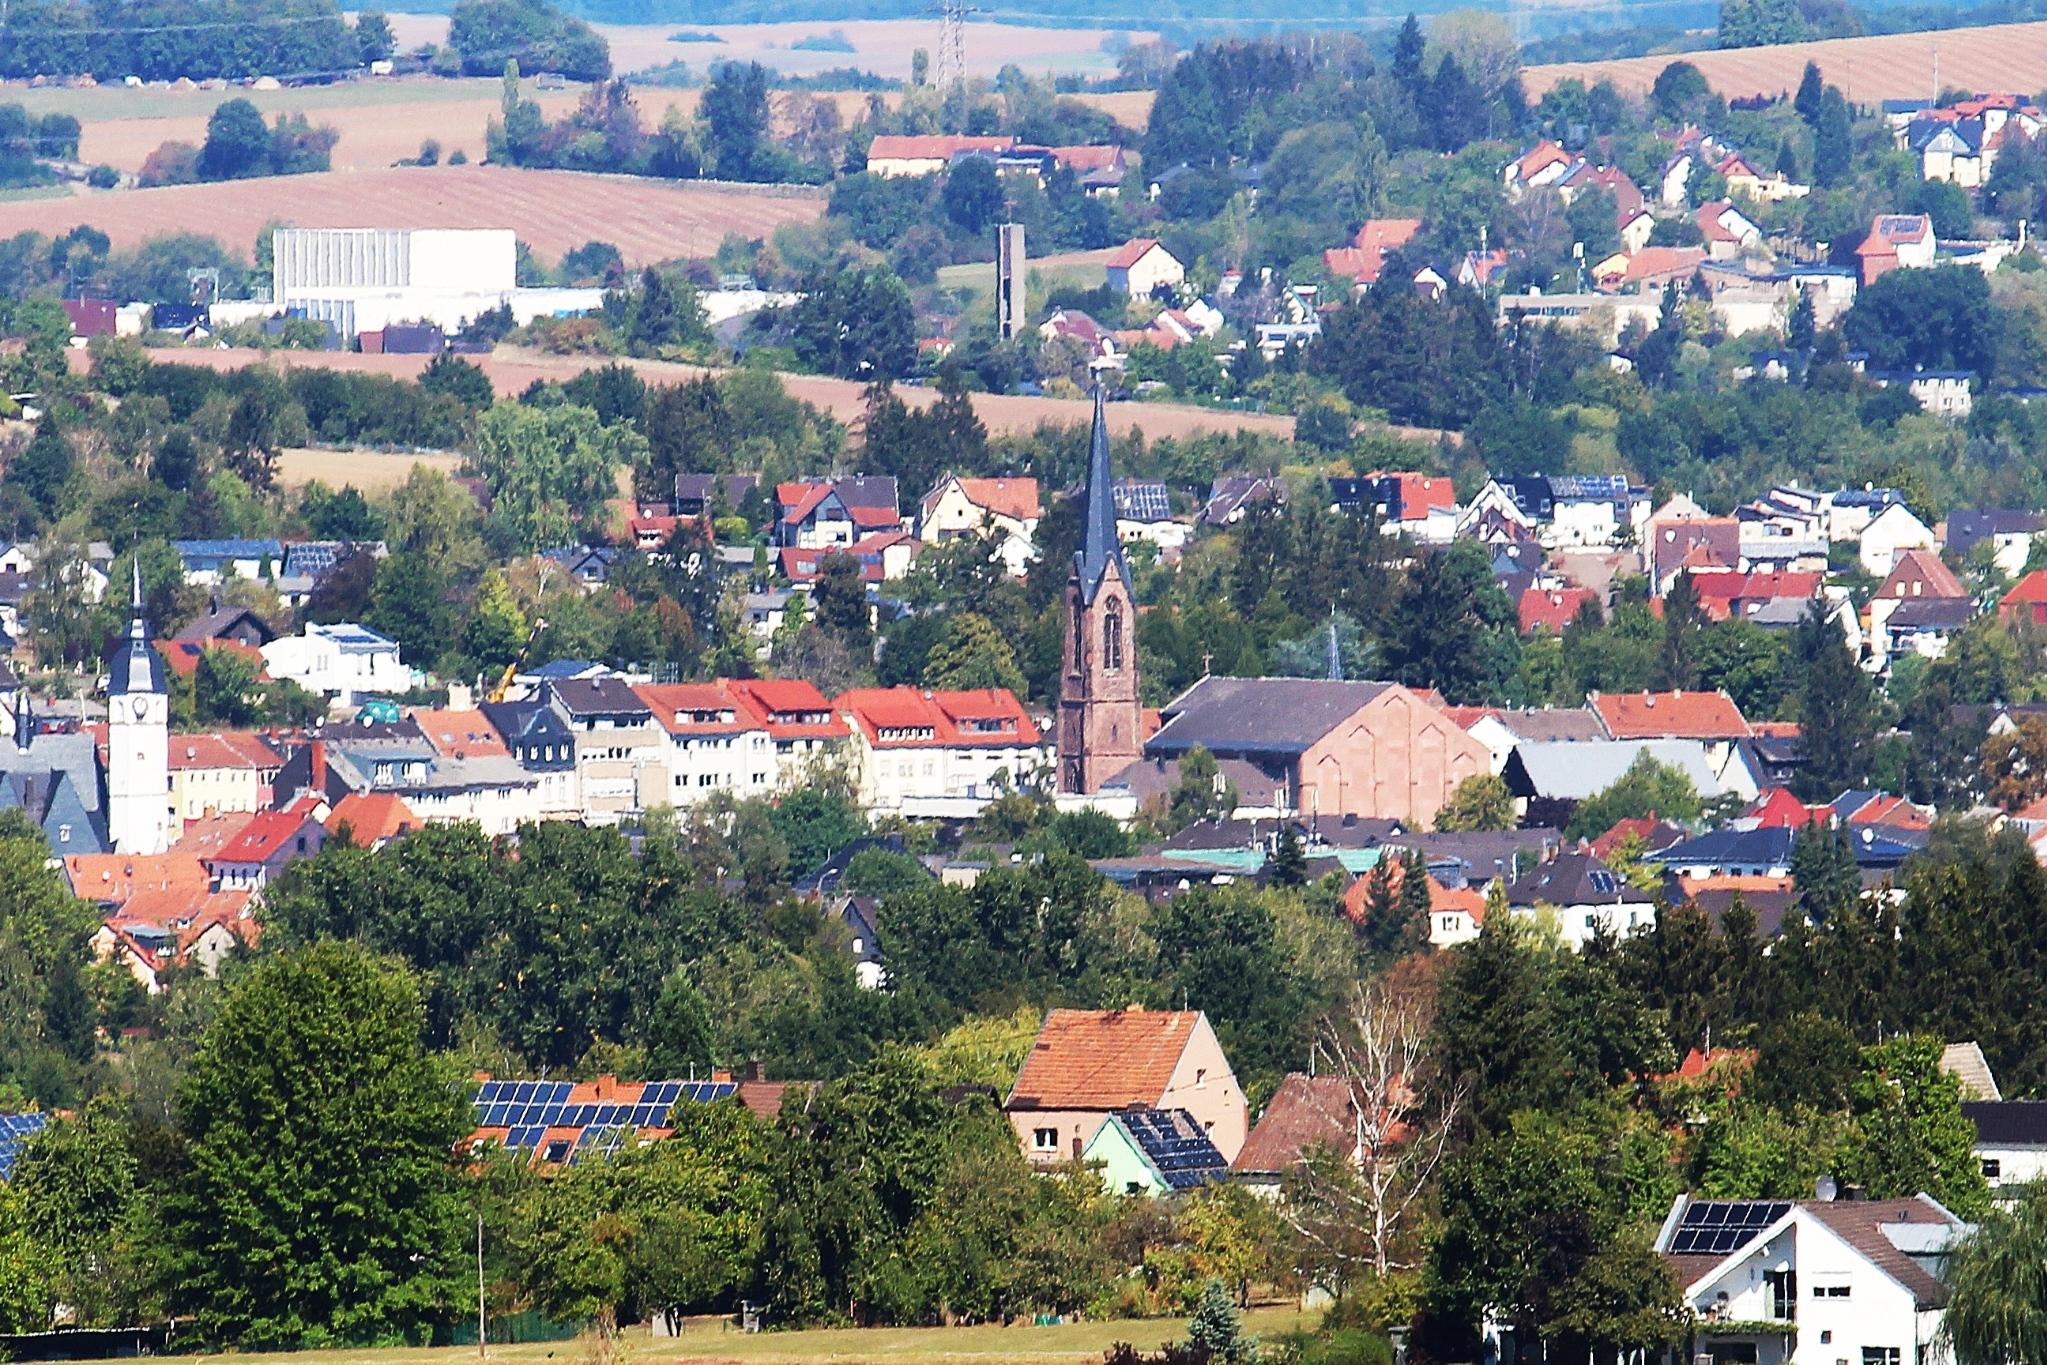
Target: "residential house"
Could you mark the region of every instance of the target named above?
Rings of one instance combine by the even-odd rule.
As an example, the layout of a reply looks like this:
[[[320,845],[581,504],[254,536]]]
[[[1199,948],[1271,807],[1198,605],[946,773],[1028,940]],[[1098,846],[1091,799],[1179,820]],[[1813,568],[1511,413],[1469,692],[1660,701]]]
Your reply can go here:
[[[1199,520],[1202,525],[1217,527],[1232,525],[1243,519],[1254,505],[1270,501],[1283,505],[1286,500],[1286,486],[1276,477],[1237,474],[1220,476],[1214,481]]]
[[[1158,290],[1174,290],[1184,282],[1186,273],[1183,265],[1156,238],[1131,239],[1111,254],[1105,265],[1107,285],[1113,292],[1133,298],[1153,297]]]
[[[572,737],[583,820],[591,824],[611,824],[671,800],[669,741],[662,728],[654,724],[651,706],[621,677],[601,677],[555,681],[543,686],[541,698],[561,715]]]
[[[967,478],[948,473],[921,501],[917,535],[927,544],[936,544],[973,534],[988,541],[1012,577],[1023,577],[1036,554],[1034,538],[1041,511],[1038,482],[1032,477]]]
[[[1709,201],[1695,211],[1694,218],[1712,260],[1732,259],[1762,242],[1762,230],[1728,199]]]
[[[908,573],[921,547],[921,543],[900,528],[868,534],[848,545],[830,545],[813,548],[784,547],[776,551],[776,565],[790,583],[800,585],[813,583],[827,558],[836,555],[848,556],[858,564],[864,583],[875,584],[900,578]]]
[[[1792,848],[1801,829],[1783,824],[1768,824],[1748,829],[1729,827],[1711,830],[1658,851],[1652,858],[1656,865],[1683,882],[1722,877],[1780,878],[1790,876]]]
[[[776,786],[785,788],[803,783],[815,766],[830,763],[843,754],[852,730],[814,685],[802,679],[737,679],[724,681],[724,687],[744,702],[765,725],[776,755]]]
[[[1409,472],[1374,471],[1358,479],[1333,477],[1328,481],[1337,506],[1369,505],[1375,510],[1381,530],[1387,534],[1398,534],[1422,545],[1445,545],[1455,538],[1459,518],[1453,483],[1448,477]]]
[[[1165,484],[1155,481],[1119,479],[1112,486],[1118,540],[1125,543],[1144,542],[1154,545],[1164,554],[1177,554],[1192,539],[1194,528],[1191,521],[1175,516],[1171,507],[1170,493]]]
[[[1708,619],[1717,622],[1732,619],[1773,620],[1782,615],[1797,620],[1811,610],[1811,603],[1821,595],[1825,575],[1817,571],[1790,571],[1771,568],[1734,573],[1703,573],[1692,579],[1700,610]]]
[[[1182,758],[1196,747],[1253,764],[1286,792],[1292,813],[1302,818],[1348,816],[1397,819],[1412,825],[1427,825],[1463,779],[1492,771],[1488,749],[1422,696],[1396,683],[1290,678],[1209,678],[1201,679],[1161,709],[1162,726],[1144,743],[1145,759]]]
[[[2000,573],[2014,579],[2023,572],[2034,541],[2047,522],[2041,513],[2020,509],[1956,509],[1947,515],[1944,540],[1947,548],[1960,560],[1966,563],[1979,545],[1987,545],[1989,558]]]
[[[1758,773],[1744,745],[1732,745],[1721,758],[1717,746],[1698,739],[1524,741],[1517,744],[1499,773],[1530,823],[1564,823],[1577,805],[1607,789],[1643,756],[1684,773],[1701,797],[1709,801],[1728,794],[1750,801],[1762,790]]]
[[[1578,950],[1600,934],[1622,939],[1636,930],[1654,927],[1656,911],[1653,899],[1599,859],[1587,853],[1566,852],[1509,883],[1505,894],[1510,911],[1520,918],[1537,919],[1552,915],[1561,940]]]
[[[1648,245],[1631,254],[1618,253],[1595,264],[1591,270],[1598,288],[1616,292],[1659,293],[1670,284],[1685,285],[1709,257],[1706,247],[1677,247]]]
[[[211,813],[253,813],[271,807],[274,783],[283,764],[283,756],[259,734],[252,732],[219,732],[208,734],[171,735],[168,754],[170,777],[170,804],[174,830]]]
[[[721,790],[741,798],[770,794],[777,788],[777,762],[766,724],[739,696],[720,682],[642,685],[634,689],[668,739],[669,782],[665,803],[680,808],[700,803]]]
[[[1602,741],[1606,738],[1597,718],[1584,708],[1539,708],[1523,710],[1487,707],[1483,708],[1448,708],[1446,712],[1487,748],[1491,758],[1491,773],[1501,774],[1515,748],[1524,743],[1542,743]]]
[[[317,804],[309,799],[284,810],[264,810],[253,815],[238,834],[204,863],[214,886],[219,890],[259,892],[293,861],[317,854],[327,839],[327,831],[314,814]]]
[[[43,733],[29,714],[21,694],[17,693],[11,739],[0,746],[0,810],[18,810],[47,837],[53,856],[100,853],[110,849],[102,776],[105,768],[93,733]]]
[[[1650,740],[1693,740],[1705,745],[1716,767],[1725,762],[1733,747],[1753,733],[1745,717],[1725,691],[1676,691],[1629,693],[1591,693],[1586,702],[1609,739],[1627,741]]]
[[[323,824],[330,839],[346,836],[353,845],[373,850],[381,849],[395,840],[423,827],[425,821],[411,809],[400,795],[392,792],[351,792],[334,805]]]
[[[852,735],[851,760],[861,803],[869,809],[927,816],[972,816],[1005,790],[1025,784],[1050,758],[1044,739],[1014,694],[1005,689],[926,691],[912,687],[854,689],[836,696],[832,705],[848,721]]]
[[[534,782],[539,819],[581,819],[582,809],[575,737],[565,717],[537,694],[515,701],[481,704],[478,709],[502,738],[509,755],[522,773]]]
[[[957,156],[973,154],[995,155],[1008,150],[1017,143],[1014,137],[999,136],[931,135],[883,135],[875,136],[870,142],[864,168],[877,176],[888,178],[909,178],[938,175],[947,171]]]
[[[1955,421],[1966,419],[1973,409],[1974,390],[1979,376],[1975,370],[1931,370],[1922,369],[1887,371],[1867,370],[1864,376],[1880,387],[1904,386],[1925,411]]]
[[[1334,1153],[1358,1160],[1355,1106],[1348,1081],[1340,1075],[1312,1075],[1293,1071],[1286,1075],[1260,1114],[1247,1139],[1231,1163],[1232,1176],[1262,1195],[1277,1196],[1285,1178],[1322,1152]]]
[[[1887,667],[1899,659],[1914,655],[1935,659],[1942,657],[1951,643],[1978,616],[1975,600],[1965,597],[1912,599],[1899,603],[1885,615],[1882,630],[1872,635],[1872,645],[1882,648],[1881,656]]]
[[[1040,338],[1045,341],[1064,339],[1075,343],[1088,357],[1112,362],[1119,367],[1122,363],[1121,348],[1115,333],[1104,327],[1090,315],[1078,309],[1056,308],[1038,328]],[[1316,330],[1319,336],[1319,323]]]
[[[1522,592],[1518,605],[1520,633],[1525,636],[1539,631],[1558,637],[1589,604],[1603,613],[1604,604],[1598,593],[1586,588],[1557,588],[1547,589],[1531,587]]]
[[[2000,600],[1997,611],[2000,620],[2008,625],[2024,623],[2047,626],[2047,570],[2034,570],[2024,575]]]
[[[564,1167],[588,1158],[608,1156],[636,1142],[657,1141],[670,1135],[676,1126],[676,1108],[734,1098],[743,1088],[728,1072],[713,1071],[705,1079],[622,1081],[609,1073],[584,1082],[493,1079],[483,1072],[472,1100],[473,1132],[463,1147],[477,1157],[496,1147],[543,1167]]]
[[[1875,218],[1865,239],[1855,250],[1860,283],[1864,288],[1892,269],[1931,267],[1935,261],[1936,243],[1930,216],[1922,214],[1882,214]]]
[[[1695,586],[1705,575],[1739,570],[1742,562],[1740,525],[1734,518],[1697,517],[1680,520],[1658,520],[1650,523],[1646,532],[1647,564],[1652,593],[1659,597],[1666,595],[1680,573],[1691,573]]]
[[[212,586],[234,577],[252,580],[275,580],[283,569],[284,549],[279,541],[267,539],[218,539],[214,540],[176,540],[171,543],[183,562],[185,580],[189,585]]]
[[[1910,601],[1956,601],[1966,605],[1964,620],[1975,613],[1973,599],[1960,580],[1934,549],[1910,548],[1898,553],[1889,574],[1870,599],[1868,613],[1872,640],[1881,640],[1887,629],[1887,620],[1896,609]]]
[[[1900,554],[1909,550],[1923,550],[1938,554],[1939,542],[1933,531],[1900,501],[1885,507],[1870,520],[1858,536],[1858,559],[1864,571],[1874,577],[1882,577],[1890,574]]]
[[[1421,219],[1370,219],[1363,223],[1348,246],[1325,250],[1322,255],[1325,270],[1333,277],[1350,280],[1356,293],[1364,293],[1379,281],[1388,255],[1406,246],[1420,230]]]
[[[352,623],[325,625],[308,622],[301,635],[278,638],[261,648],[265,667],[273,678],[295,682],[308,690],[335,698],[339,705],[349,705],[366,696],[408,692],[415,684],[413,672],[403,664],[398,643],[363,625]]]
[[[902,525],[896,480],[888,476],[860,476],[829,480],[787,482],[777,485],[773,545],[812,550],[851,546],[855,541],[880,532],[900,530]]]
[[[1742,197],[1757,203],[1776,203],[1784,200],[1807,197],[1811,186],[1794,182],[1781,170],[1764,174],[1747,157],[1732,151],[1716,165],[1715,170],[1723,178],[1731,195]]]
[[[1109,1117],[1136,1108],[1186,1111],[1227,1161],[1242,1150],[1248,1133],[1248,1104],[1208,1019],[1199,1010],[1155,1011],[1134,1007],[1122,1010],[1050,1009],[1003,1107],[1030,1161],[1043,1166],[1080,1158]]]
[[[1654,234],[1656,219],[1646,207],[1638,206],[1631,210],[1623,209],[1617,213],[1616,233],[1623,253],[1630,256],[1640,253],[1648,247]]]
[[[616,547],[607,545],[577,545],[545,550],[541,556],[562,570],[584,591],[591,592],[607,583],[610,570],[622,552]]]
[[[1563,179],[1580,160],[1566,151],[1558,143],[1545,139],[1507,165],[1502,172],[1503,182],[1510,195],[1517,196],[1528,189],[1552,186]]]
[[[758,474],[713,474],[679,473],[674,478],[671,510],[676,517],[689,518],[737,514],[759,484]]]
[[[2047,1175],[2047,1101],[1975,1100],[1964,1098],[1961,1111],[1973,1123],[1976,1137],[1971,1147],[1994,1198],[2015,1199],[2025,1187]]]
[[[1867,1365],[1908,1365],[1945,1358],[1938,1343],[1949,1291],[1940,1277],[1953,1245],[1967,1229],[1962,1221],[1928,1195],[1902,1199],[1714,1200],[1678,1195],[1656,1236],[1654,1247],[1675,1273],[1681,1298],[1693,1320],[1690,1350],[1716,1361],[1748,1361],[1769,1365],[1817,1359],[1859,1361]]]
[[[1666,159],[1659,171],[1656,180],[1659,202],[1666,207],[1676,207],[1684,204],[1688,196],[1689,184],[1694,168],[1694,159],[1688,151],[1681,150]]]
[[[1166,1197],[1228,1179],[1231,1167],[1193,1114],[1181,1109],[1165,1110],[1135,1107],[1109,1115],[1083,1149],[1080,1160],[1087,1165],[1100,1167],[1105,1189],[1112,1194],[1136,1197]]]
[[[212,599],[206,612],[171,637],[173,641],[206,645],[228,643],[255,650],[277,638],[275,630],[251,609],[232,605],[223,605],[217,597]]]

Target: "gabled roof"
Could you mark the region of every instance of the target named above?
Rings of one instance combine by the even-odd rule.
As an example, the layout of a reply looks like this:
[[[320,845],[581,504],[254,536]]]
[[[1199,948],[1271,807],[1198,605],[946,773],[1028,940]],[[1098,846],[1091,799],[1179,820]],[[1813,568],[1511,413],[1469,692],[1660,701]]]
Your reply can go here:
[[[1917,1309],[1943,1308],[1949,1299],[1946,1287],[1905,1247],[1924,1253],[1936,1252],[1966,1226],[1929,1196],[1923,1194],[1911,1198],[1879,1200],[1699,1200],[1680,1195],[1658,1235],[1655,1247],[1673,1267],[1682,1289],[1688,1292],[1728,1265],[1739,1264],[1753,1248],[1806,1218],[1820,1225],[1912,1295]],[[1708,1220],[1714,1225],[1705,1235],[1719,1234],[1710,1251],[1694,1250],[1683,1239],[1685,1229]]]
[[[479,710],[413,709],[410,718],[438,754],[445,758],[502,757],[510,754],[504,739]]]
[[[923,135],[892,135],[882,134],[871,139],[866,160],[925,160],[946,161],[963,152],[998,152],[1013,146],[1017,140],[1013,137],[939,134]]]
[[[277,637],[274,629],[251,609],[231,605],[223,606],[216,602],[210,610],[176,633],[172,638],[177,641],[214,641],[223,639],[228,631],[245,621],[253,625],[264,643]]]
[[[1394,687],[1391,683],[1297,678],[1241,678],[1212,676],[1201,679],[1161,710],[1166,724],[1146,742],[1146,753],[1182,754],[1199,745],[1217,753],[1294,755],[1304,752],[1341,722]]]
[[[330,835],[338,835],[344,827],[349,829],[354,843],[361,847],[375,847],[421,827],[424,823],[397,794],[388,792],[360,792],[347,794],[334,806],[323,826]]]
[[[1154,249],[1162,249],[1159,240],[1151,238],[1134,238],[1115,250],[1105,263],[1105,268],[1109,270],[1128,269],[1135,265]]]
[[[2047,603],[2047,570],[2034,570],[2024,575],[2001,599],[2001,606]]]
[[[850,728],[814,684],[802,679],[730,679],[720,684],[753,710],[776,741],[843,739],[850,735]]]
[[[992,513],[1024,521],[1036,519],[1040,514],[1040,497],[1038,481],[1033,477],[981,478],[953,478],[969,502]]]
[[[263,863],[286,849],[307,825],[315,823],[305,807],[295,807],[289,810],[260,811],[253,815],[237,836],[226,844],[210,861],[229,864]]]
[[[1568,164],[1575,159],[1558,144],[1547,139],[1543,139],[1517,159],[1512,165],[1518,179],[1525,183],[1545,169],[1556,164]]]
[[[1125,1010],[1054,1009],[1049,1012],[1023,1065],[1005,1107],[1013,1109],[1096,1111],[1155,1105],[1163,1096],[1192,1036],[1207,1022],[1199,1010],[1157,1011],[1134,1008]]]
[[[187,734],[170,736],[168,750],[169,767],[173,771],[236,769],[248,771],[273,772],[282,766],[283,758],[262,736],[254,732],[221,732],[210,734]]]
[[[95,902],[120,906],[142,891],[172,891],[188,896],[203,895],[210,880],[199,859],[185,852],[150,855],[96,854],[67,856],[62,863],[74,895]]]
[[[1751,733],[1747,722],[1729,696],[1724,691],[1673,691],[1617,694],[1592,693],[1587,703],[1611,739],[1652,739],[1659,738],[1721,740],[1745,738]]]
[[[1155,1176],[1169,1190],[1180,1191],[1227,1179],[1230,1166],[1200,1123],[1184,1109],[1133,1108],[1111,1116],[1108,1123],[1118,1129]]]
[[[1571,623],[1586,604],[1599,602],[1599,595],[1589,589],[1581,588],[1548,589],[1528,588],[1522,594],[1519,601],[1519,626],[1521,634],[1529,634],[1540,628],[1558,635]]]
[[[740,698],[717,682],[668,684],[643,684],[634,688],[661,727],[672,735],[695,736],[729,736],[766,728],[764,721]]]
[[[878,747],[1011,747],[1036,745],[1040,738],[1036,727],[1016,697],[1006,689],[984,689],[961,691],[925,691],[909,686],[890,688],[854,689],[840,694],[832,704],[858,727],[869,744]]]
[[[1965,1101],[2000,1101],[2002,1096],[1994,1075],[1980,1046],[1975,1040],[1948,1043],[1944,1046],[1939,1065],[1942,1071],[1955,1076],[1960,1084],[1962,1096]]]
[[[1877,591],[1877,598],[1968,598],[1970,593],[1934,550],[1915,548],[1898,552],[1891,571]]]
[[[1564,853],[1510,883],[1506,896],[1510,905],[1524,907],[1545,904],[1557,906],[1648,903],[1649,897],[1597,858],[1588,853]]]
[[[1933,233],[1929,215],[1883,214],[1874,217],[1868,237],[1854,250],[1857,256],[1873,256],[1894,255],[1898,245],[1918,243],[1931,240]]]

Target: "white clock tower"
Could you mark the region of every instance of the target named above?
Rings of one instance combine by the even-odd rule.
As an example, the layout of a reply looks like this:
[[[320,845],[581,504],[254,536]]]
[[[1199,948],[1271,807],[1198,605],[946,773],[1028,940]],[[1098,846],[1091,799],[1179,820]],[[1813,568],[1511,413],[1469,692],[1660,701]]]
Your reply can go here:
[[[161,854],[171,841],[168,754],[168,691],[164,665],[151,640],[141,589],[138,564],[134,576],[130,628],[109,659],[107,698],[109,716],[106,805],[109,840],[116,852],[131,855]]]

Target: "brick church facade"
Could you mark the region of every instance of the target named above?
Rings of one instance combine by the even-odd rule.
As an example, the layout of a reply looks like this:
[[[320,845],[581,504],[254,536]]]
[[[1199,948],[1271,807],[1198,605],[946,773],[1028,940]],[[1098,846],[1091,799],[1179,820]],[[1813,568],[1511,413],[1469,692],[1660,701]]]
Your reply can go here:
[[[1096,391],[1084,505],[1083,537],[1066,587],[1066,636],[1062,651],[1061,690],[1057,729],[1058,787],[1063,792],[1092,794],[1138,759],[1143,751],[1134,607],[1130,572],[1117,536],[1109,446],[1101,390]]]

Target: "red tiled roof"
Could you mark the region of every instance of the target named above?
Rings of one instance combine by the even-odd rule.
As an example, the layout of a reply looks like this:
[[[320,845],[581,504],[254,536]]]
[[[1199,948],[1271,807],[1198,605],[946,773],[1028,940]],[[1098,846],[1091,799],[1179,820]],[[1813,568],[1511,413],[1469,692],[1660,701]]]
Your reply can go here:
[[[205,640],[158,640],[153,642],[168,669],[184,677],[194,676],[203,654],[209,650],[219,650],[245,658],[257,666],[259,680],[267,680],[269,675],[264,670],[265,660],[257,647],[232,639],[209,639]]]
[[[1114,169],[1125,150],[1119,145],[1081,145],[1050,147],[1046,149],[1056,162],[1077,173]]]
[[[1542,628],[1558,635],[1574,619],[1586,603],[1598,601],[1598,594],[1587,588],[1544,589],[1531,587],[1522,592],[1519,603],[1519,629],[1524,636]]]
[[[1158,248],[1160,244],[1157,239],[1145,238],[1135,238],[1128,241],[1114,252],[1105,263],[1105,269],[1128,269],[1137,263],[1154,248]]]
[[[1688,247],[1647,246],[1630,258],[1620,277],[1624,282],[1635,283],[1677,276],[1693,270],[1706,259],[1705,248]]]
[[[1450,478],[1409,471],[1381,471],[1370,472],[1367,479],[1395,481],[1398,498],[1397,516],[1402,521],[1425,520],[1431,511],[1453,509],[1456,505],[1454,484]]]
[[[187,853],[171,852],[154,855],[94,854],[68,856],[62,861],[74,894],[85,900],[122,905],[140,891],[171,891],[194,898],[205,893],[210,878],[198,859]]]
[[[706,736],[739,734],[749,730],[766,729],[765,723],[744,701],[717,682],[671,684],[646,684],[635,686],[633,690],[647,705],[655,720],[670,734]],[[697,720],[692,717],[707,713],[719,719]]]
[[[1736,706],[1725,693],[1704,691],[1677,691],[1616,694],[1594,693],[1587,702],[1613,739],[1683,738],[1709,740],[1745,738],[1752,732]]]
[[[2013,605],[2047,603],[2047,570],[2034,570],[2025,575],[2001,598],[2001,605]]]
[[[422,827],[424,823],[397,794],[385,792],[351,792],[334,806],[323,826],[330,835],[338,835],[344,826],[350,830],[353,842],[359,847],[373,847]]]
[[[202,885],[197,892],[181,887],[139,889],[125,901],[110,922],[118,928],[144,924],[170,928],[201,927],[216,920],[225,920],[231,924],[244,918],[252,893],[247,891],[209,891]]]
[[[211,861],[228,863],[261,863],[283,850],[312,820],[306,809],[297,805],[290,809],[257,812],[243,828]]]
[[[478,710],[417,709],[410,712],[408,717],[419,729],[435,751],[443,757],[459,758],[509,756],[509,750],[502,736]]]
[[[1909,599],[1913,597],[1964,598],[1971,596],[1956,574],[1944,563],[1936,552],[1925,549],[1909,549],[1899,553],[1890,573],[1877,591],[1877,597]]]
[[[1023,1065],[1009,1099],[1010,1108],[1052,1110],[1115,1110],[1137,1105],[1154,1105],[1162,1098],[1202,1016],[1196,1011],[1153,1011],[1136,1008],[1125,1010],[1051,1009]]]
[[[1348,1083],[1340,1076],[1312,1076],[1290,1072],[1269,1101],[1231,1165],[1239,1172],[1283,1172],[1299,1164],[1309,1153],[1320,1147],[1347,1154],[1355,1145],[1353,1107]]]
[[[1013,137],[935,134],[931,135],[877,135],[871,141],[867,154],[870,163],[876,160],[949,160],[960,152],[999,152],[1015,144]]]
[[[850,736],[850,729],[831,704],[812,683],[801,679],[734,679],[721,681],[720,685],[752,710],[776,740],[817,739],[838,739]],[[811,715],[821,717],[815,721],[799,719]]]
[[[172,771],[191,770],[234,769],[274,772],[282,766],[282,758],[263,737],[253,732],[219,732],[210,734],[172,735],[169,745],[169,766]]]
[[[1777,787],[1768,790],[1749,809],[1748,816],[1756,821],[1758,828],[1786,828],[1797,829],[1813,823],[1830,823],[1832,816],[1831,808],[1824,806],[1810,806],[1798,800],[1788,789]]]
[[[879,747],[921,747],[1029,746],[1039,743],[1039,732],[1014,694],[1005,689],[926,692],[913,687],[852,689],[833,699],[835,708],[852,719],[870,744]],[[883,730],[912,732],[903,736],[882,737]],[[997,725],[997,729],[977,729],[976,722]]]
[[[1556,143],[1545,139],[1538,142],[1536,146],[1515,161],[1519,180],[1526,182],[1548,166],[1560,163],[1568,163],[1573,159]]]
[[[1032,477],[1016,478],[958,478],[957,482],[970,502],[991,512],[1025,522],[1037,518],[1041,510],[1038,480]]]

